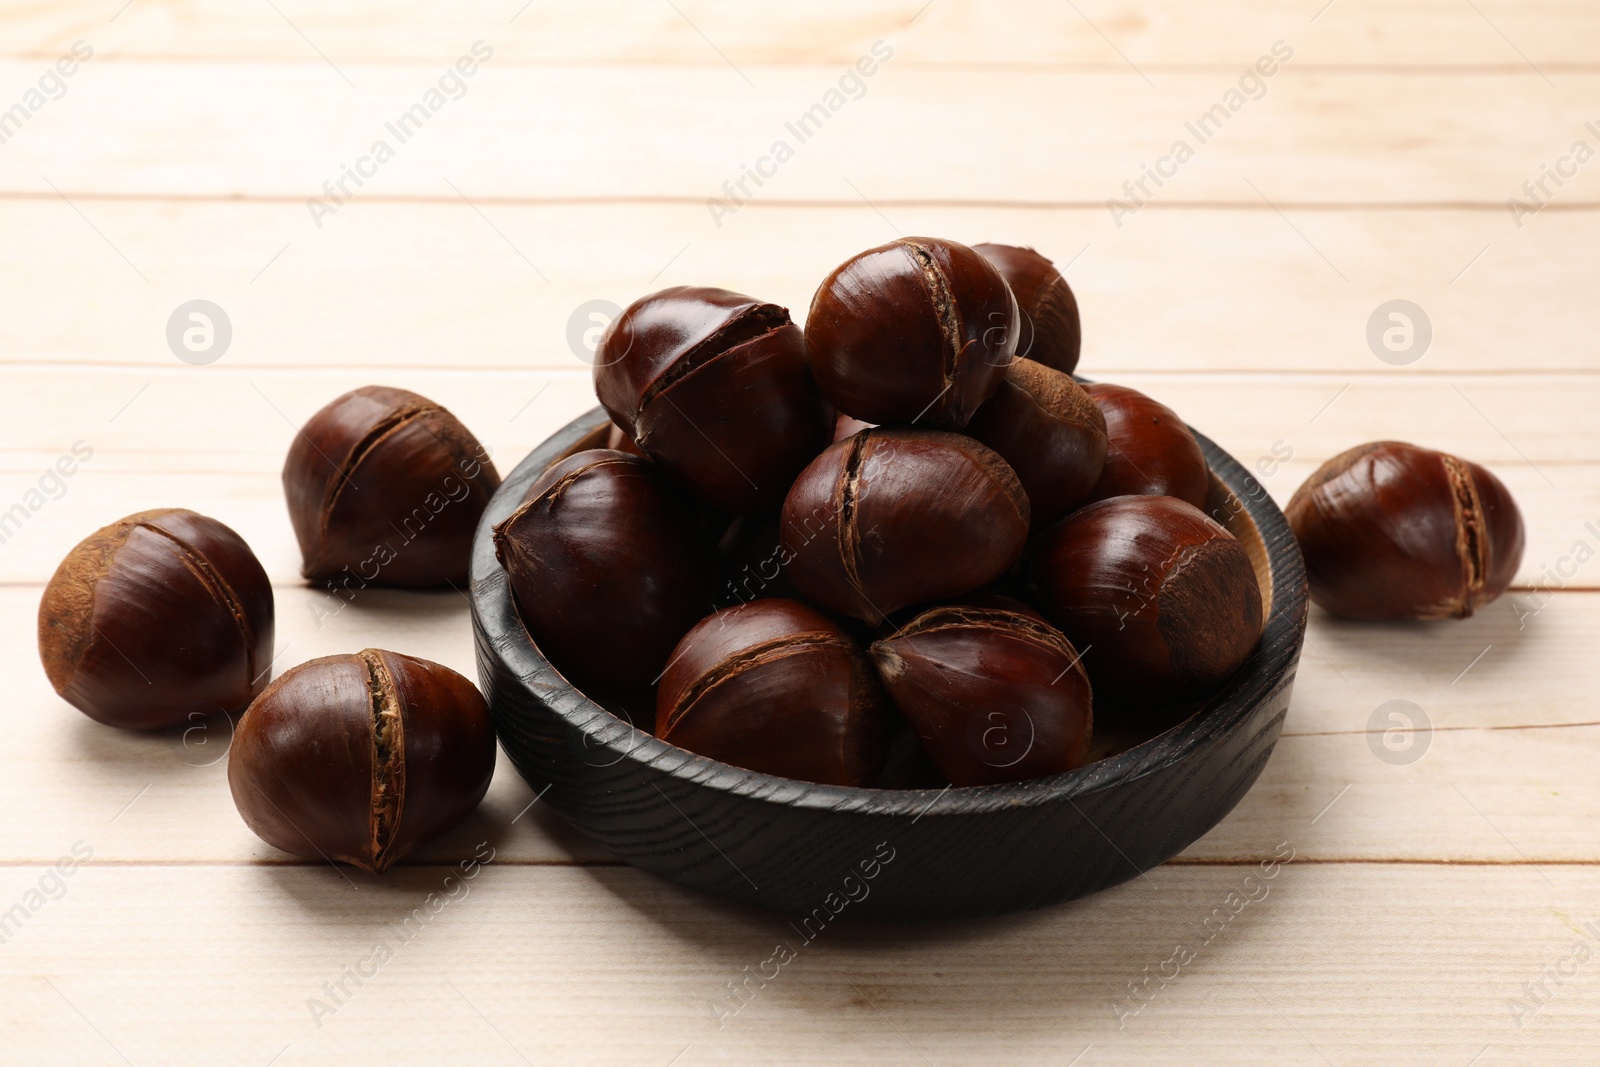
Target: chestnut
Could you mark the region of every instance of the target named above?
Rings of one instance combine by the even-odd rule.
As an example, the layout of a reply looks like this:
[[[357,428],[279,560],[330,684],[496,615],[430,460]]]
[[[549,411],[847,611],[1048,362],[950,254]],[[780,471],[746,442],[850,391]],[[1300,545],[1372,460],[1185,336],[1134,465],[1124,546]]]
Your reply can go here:
[[[1093,720],[1091,686],[1080,656],[1066,637],[1029,609],[951,605],[929,609],[871,646],[870,653],[890,699],[911,724],[936,767],[957,787],[1019,781],[1073,769],[1087,760]]]
[[[1072,290],[1052,261],[1030,248],[986,242],[972,247],[996,267],[1009,285],[1018,303],[1021,317],[1017,353],[1018,359],[1030,359],[1067,374],[1073,373],[1078,363],[1081,345],[1081,326],[1077,302]]]
[[[318,581],[428,588],[466,581],[473,532],[500,479],[482,444],[448,411],[423,396],[401,389],[370,385],[342,395],[317,412],[293,439],[282,474],[290,517],[303,557],[302,576]]]
[[[644,456],[643,452],[627,433],[613,423],[609,428],[605,448],[635,455]]]
[[[1030,550],[1027,579],[1037,604],[1082,654],[1097,696],[1124,702],[1175,703],[1207,695],[1244,663],[1259,642],[1263,620],[1261,593],[1251,559],[1235,536],[1187,502],[1164,496],[1122,496],[1086,505],[1043,534]]]
[[[1380,441],[1350,449],[1324,463],[1295,493],[1285,511],[1304,554],[1313,601],[1334,615],[1369,620],[1465,618],[1506,591],[1520,565],[1525,537],[1523,518],[1507,487],[1483,466],[1443,453],[1398,441]]]
[[[492,530],[496,556],[509,577],[521,618],[531,636],[558,669],[577,685],[603,693],[626,693],[650,688],[657,680],[671,650],[687,630],[714,608],[719,570],[713,547],[701,533],[695,508],[653,461],[611,450],[589,450],[573,454],[550,467],[530,487],[521,506]]]
[[[996,452],[968,436],[940,431],[873,427],[830,446],[800,474],[786,498],[781,517],[781,531],[792,581],[805,598],[827,609],[875,624],[906,605],[964,595],[997,579],[1019,558],[1029,533],[1030,505],[1017,476]]]
[[[57,693],[91,718],[120,728],[156,729],[244,707],[265,687],[273,656],[274,600],[268,577],[244,539],[219,521],[184,509],[159,509],[136,513],[95,531],[68,554],[47,584],[38,612],[38,644],[45,672]]]
[[[1032,360],[1019,360],[1008,367],[1000,389],[977,412],[964,432],[996,451],[1012,467],[1029,498],[1034,527],[1045,527],[1084,501],[1096,485],[1106,461],[1108,439],[1104,414],[1089,394],[1068,375]]]
[[[228,778],[235,804],[248,827],[270,845],[295,855],[342,861],[380,874],[423,842],[454,827],[475,809],[487,791],[495,764],[495,738],[485,702],[470,680],[439,664],[388,651],[370,649],[312,660],[287,671],[252,703],[238,725],[229,755]]]
[[[1099,500],[1121,495],[1170,495],[1203,509],[1211,486],[1207,462],[1193,434],[1171,408],[1132,388],[1096,382],[1085,387],[1104,413],[1108,443],[1105,465],[1089,499]]]
[[[783,307],[722,289],[679,286],[637,299],[608,326],[597,347],[594,378],[598,398],[617,426],[707,503],[732,513],[770,513],[776,509],[798,471],[829,443],[834,418],[806,367],[804,336]]]
[[[810,368],[827,399],[841,412],[870,423],[917,423],[935,429],[960,429],[999,386],[1005,368],[1015,358],[1019,321],[1017,302],[997,268],[971,248],[949,241],[913,236],[857,254],[829,274],[814,295],[806,324],[805,341]]]
[[[813,608],[792,599],[761,599],[719,611],[696,624],[674,649],[657,694],[656,737],[690,751],[753,771],[818,783],[857,786],[869,781],[881,767],[887,749],[888,721],[881,691],[871,665],[840,626]]]

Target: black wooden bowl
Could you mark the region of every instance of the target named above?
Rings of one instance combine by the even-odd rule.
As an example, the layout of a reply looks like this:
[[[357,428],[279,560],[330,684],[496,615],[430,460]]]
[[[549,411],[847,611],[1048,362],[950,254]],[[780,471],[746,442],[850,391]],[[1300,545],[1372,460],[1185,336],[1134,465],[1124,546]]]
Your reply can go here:
[[[1071,900],[1128,880],[1172,857],[1220,821],[1256,780],[1275,744],[1288,706],[1306,624],[1307,592],[1303,564],[1288,523],[1258,482],[1214,443],[1196,434],[1214,473],[1211,513],[1240,538],[1255,561],[1268,615],[1260,647],[1224,692],[1158,736],[1075,771],[1016,784],[931,790],[887,790],[817,785],[748,771],[690,753],[635,729],[573,688],[546,660],[521,625],[505,573],[495,559],[490,527],[511,514],[537,476],[557,459],[580,448],[603,447],[607,418],[598,407],[559,431],[520,464],[493,498],[477,532],[471,567],[471,600],[480,678],[502,745],[528,783],[571,824],[621,858],[678,884],[792,916],[806,938],[831,921],[903,922],[988,916]]]

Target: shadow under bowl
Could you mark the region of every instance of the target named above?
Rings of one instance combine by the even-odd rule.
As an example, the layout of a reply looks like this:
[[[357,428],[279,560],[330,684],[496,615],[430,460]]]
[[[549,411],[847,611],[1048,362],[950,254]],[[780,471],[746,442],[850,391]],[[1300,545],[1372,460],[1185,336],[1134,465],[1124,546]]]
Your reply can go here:
[[[609,423],[597,407],[556,433],[518,465],[491,501],[476,534],[471,565],[471,604],[480,680],[502,745],[525,780],[567,821],[620,858],[678,884],[798,918],[804,936],[832,921],[915,922],[992,916],[1076,899],[1135,877],[1175,855],[1218,823],[1255,782],[1279,737],[1300,655],[1308,612],[1304,564],[1286,519],[1257,480],[1206,437],[1196,434],[1214,476],[1208,512],[1238,537],[1254,561],[1267,618],[1259,647],[1224,690],[1159,735],[1077,770],[1014,784],[924,791],[819,785],[753,772],[696,755],[636,729],[575,689],[542,655],[519,619],[506,574],[496,561],[490,529],[513,512],[538,474],[571,451],[603,446]]]

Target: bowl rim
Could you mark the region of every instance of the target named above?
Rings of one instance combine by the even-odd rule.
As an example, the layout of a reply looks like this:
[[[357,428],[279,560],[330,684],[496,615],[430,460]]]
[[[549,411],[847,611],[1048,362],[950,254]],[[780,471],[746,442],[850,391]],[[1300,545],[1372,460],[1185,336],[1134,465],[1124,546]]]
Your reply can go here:
[[[1056,804],[1137,781],[1186,761],[1246,722],[1284,675],[1292,679],[1301,650],[1309,603],[1303,560],[1287,520],[1261,484],[1228,453],[1191,427],[1213,474],[1235,497],[1258,529],[1271,576],[1271,601],[1264,606],[1263,639],[1224,692],[1160,733],[1121,752],[1076,769],[1026,781],[993,785],[913,789],[825,785],[747,770],[684,750],[635,727],[582,693],[548,661],[521,623],[506,574],[495,557],[492,528],[515,510],[532,482],[551,464],[610,422],[598,405],[562,427],[532,451],[508,475],[487,506],[473,538],[469,598],[480,654],[497,656],[502,666],[539,704],[581,735],[587,752],[615,757],[590,766],[603,767],[629,760],[661,774],[737,798],[795,808],[920,819],[923,815],[966,815]],[[1275,633],[1293,638],[1271,640]]]

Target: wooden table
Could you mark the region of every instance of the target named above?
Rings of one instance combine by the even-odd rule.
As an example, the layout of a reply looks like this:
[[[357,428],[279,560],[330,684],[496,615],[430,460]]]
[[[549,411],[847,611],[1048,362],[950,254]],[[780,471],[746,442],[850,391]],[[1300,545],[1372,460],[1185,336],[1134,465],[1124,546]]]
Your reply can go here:
[[[1600,9],[1587,0],[1092,0],[981,5],[975,0],[831,0],[754,10],[709,0],[554,4],[268,0],[102,0],[10,6],[0,17],[0,352],[4,405],[0,599],[8,698],[0,706],[0,1059],[9,1064],[617,1063],[1480,1064],[1594,1063],[1600,1056],[1600,714],[1600,467],[1600,310]],[[460,595],[368,592],[333,617],[302,582],[277,477],[293,429],[339,391],[372,382],[411,387],[455,410],[506,468],[593,400],[583,346],[591,311],[672,283],[723,284],[803,309],[824,272],[857,249],[913,233],[1033,244],[1068,267],[1084,311],[1084,373],[1153,392],[1255,469],[1280,503],[1321,460],[1360,441],[1399,436],[1489,464],[1523,503],[1530,541],[1515,591],[1470,621],[1421,626],[1349,625],[1315,614],[1283,739],[1259,783],[1225,822],[1173,862],[1091,900],[996,921],[922,929],[831,928],[733,1015],[729,991],[792,935],[779,917],[727,907],[618,864],[562,826],[504,761],[480,813],[382,879],[285,857],[250,835],[225,784],[226,728],[141,737],[97,726],[55,698],[37,662],[32,623],[42,585],[68,547],[96,526],[143,507],[182,505],[222,518],[254,545],[277,585],[280,669],[320,654],[386,646],[473,671],[466,602]],[[168,346],[169,318],[191,299],[222,308],[232,340],[199,353]],[[494,859],[471,883],[447,880],[452,862],[484,849]],[[1381,306],[1410,300],[1411,339]]]

